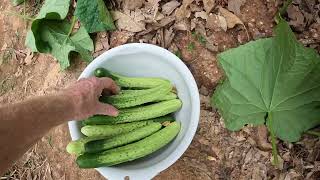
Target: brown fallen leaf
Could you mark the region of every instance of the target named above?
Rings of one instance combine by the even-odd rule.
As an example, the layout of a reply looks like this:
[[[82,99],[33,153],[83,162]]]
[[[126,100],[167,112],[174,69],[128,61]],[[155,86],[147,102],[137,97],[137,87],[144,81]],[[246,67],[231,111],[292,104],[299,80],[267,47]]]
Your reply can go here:
[[[144,10],[145,9],[148,13],[149,11],[149,14],[153,15],[154,19],[155,19],[158,13],[159,9],[159,4],[160,0],[147,0],[145,4]]]
[[[115,23],[118,29],[125,30],[132,32],[139,32],[145,30],[145,22],[142,20],[145,20],[145,18],[142,14],[141,10],[138,10],[134,11],[128,11],[125,13],[123,13],[119,11],[111,11],[111,13],[116,23]]]
[[[187,19],[185,19],[181,21],[174,24],[174,28],[175,30],[186,31],[190,31],[191,27],[191,22]]]
[[[200,18],[206,20],[208,19],[208,16],[206,12],[205,11],[201,11],[199,12],[195,12],[195,16],[196,18]]]
[[[143,15],[145,18],[144,22],[149,23],[151,23],[162,20],[165,16],[161,13],[159,12],[158,12],[154,15],[153,13],[147,12],[143,12]]]
[[[295,30],[302,32],[304,30],[306,23],[304,21],[304,16],[301,12],[297,6],[291,5],[290,5],[287,10],[288,16],[290,19],[289,24],[293,26]]]
[[[173,16],[166,16],[158,22],[155,22],[151,23],[151,26],[147,26],[147,29],[138,33],[137,32],[137,36],[142,36],[150,33],[156,30],[158,30],[158,29],[168,25],[175,21],[175,17]]]
[[[173,27],[168,28],[170,29],[165,29],[164,32],[164,46],[165,48],[169,48],[172,42],[175,35],[174,30],[173,32]]]
[[[209,14],[208,18],[206,22],[206,27],[214,31],[219,31],[220,28],[224,30],[225,32],[227,29],[227,23],[226,19],[222,16],[213,14]]]
[[[272,148],[271,144],[268,141],[268,131],[266,126],[264,125],[260,125],[262,126],[258,126],[254,128],[254,133],[253,135],[257,145],[260,150],[267,151],[271,150]]]
[[[176,1],[177,0],[174,0],[170,1],[166,3],[162,6],[162,13],[166,15],[170,15],[176,8],[180,6],[180,2]]]
[[[127,31],[113,31],[112,33],[111,31],[110,38],[110,47],[115,47],[126,43],[134,34],[134,33]]]
[[[214,7],[215,5],[215,0],[203,0],[204,10],[209,14]]]
[[[228,0],[228,4],[227,8],[230,12],[231,11],[237,15],[241,15],[241,10],[240,12],[241,6],[247,1],[245,0]]]
[[[190,5],[193,1],[194,0],[183,0],[182,4],[177,10],[176,8],[175,14],[177,23],[178,22],[185,18],[189,18],[191,14]]]
[[[196,4],[192,3],[191,5],[190,3],[190,8],[191,12],[198,12],[203,10],[203,7],[200,6]]]
[[[226,9],[221,7],[219,7],[219,12],[221,15],[222,16],[226,19],[228,29],[235,27],[235,26],[241,24],[239,25],[244,25],[242,21],[235,15]]]
[[[133,10],[140,8],[144,5],[145,1],[143,0],[124,0],[123,3],[124,4],[123,7],[124,9]]]

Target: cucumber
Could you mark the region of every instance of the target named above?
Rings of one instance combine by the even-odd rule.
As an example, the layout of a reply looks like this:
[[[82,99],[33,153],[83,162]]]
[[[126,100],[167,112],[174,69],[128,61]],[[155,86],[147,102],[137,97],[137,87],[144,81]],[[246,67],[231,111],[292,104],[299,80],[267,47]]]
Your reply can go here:
[[[158,122],[152,122],[144,127],[138,128],[130,132],[121,134],[121,135],[113,137],[114,138],[100,140],[94,141],[89,142],[85,144],[85,152],[92,153],[98,152],[127,144],[144,138],[152,134],[161,129],[162,125]]]
[[[81,132],[85,135],[89,137],[100,136],[110,137],[113,136],[128,132],[129,132],[140,127],[142,127],[154,121],[141,121],[139,122],[135,122],[122,124],[110,125],[88,125],[81,128]]]
[[[171,124],[155,133],[141,140],[134,143],[123,146],[105,151],[100,153],[86,153],[81,155],[77,158],[76,162],[80,168],[95,168],[105,166],[110,166],[134,160],[143,157],[152,153],[158,150],[163,147],[170,142],[176,137],[180,130],[181,126],[179,122],[172,122]]]
[[[155,100],[154,102],[166,101],[167,100],[177,99],[178,98],[176,94],[172,92],[170,92],[164,96],[161,97]]]
[[[73,154],[78,155],[83,154],[85,151],[85,143],[92,141],[104,139],[106,137],[83,137],[79,139],[74,141],[69,142],[69,143],[66,148],[66,149],[69,154]]]
[[[117,95],[102,97],[99,100],[105,103],[111,104],[117,108],[119,109],[124,108],[132,107],[150,102],[152,102],[165,96],[172,90],[172,85],[169,83],[164,83],[154,88],[139,90],[131,90],[130,92],[122,93]]]
[[[182,104],[182,102],[178,99],[173,99],[175,100],[164,101],[149,105],[119,110],[120,112],[118,116],[116,117],[107,116],[103,115],[96,115],[89,118],[83,121],[85,125],[106,124],[114,124],[130,122],[139,121],[158,117],[166,115],[176,111],[181,108]]]
[[[156,87],[164,83],[168,83],[169,81],[164,79],[158,78],[148,78],[132,77],[128,77],[117,74],[110,71],[104,68],[97,68],[94,73],[96,77],[108,77],[114,80],[119,86],[127,88],[140,88],[144,89],[147,88],[151,88]]]

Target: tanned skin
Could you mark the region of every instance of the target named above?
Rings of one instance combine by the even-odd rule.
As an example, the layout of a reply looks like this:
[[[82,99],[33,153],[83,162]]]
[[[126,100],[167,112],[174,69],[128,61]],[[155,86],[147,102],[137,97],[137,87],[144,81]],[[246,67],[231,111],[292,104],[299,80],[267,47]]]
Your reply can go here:
[[[9,166],[11,165],[20,157],[52,128],[58,125],[66,122],[70,120],[81,120],[89,117],[95,114],[100,114],[112,116],[118,116],[118,110],[109,104],[100,103],[98,100],[103,91],[107,91],[113,94],[118,93],[119,87],[109,78],[102,78],[90,77],[92,78],[82,79],[64,90],[55,94],[37,97],[20,102],[8,105],[0,105],[0,175],[4,173]]]

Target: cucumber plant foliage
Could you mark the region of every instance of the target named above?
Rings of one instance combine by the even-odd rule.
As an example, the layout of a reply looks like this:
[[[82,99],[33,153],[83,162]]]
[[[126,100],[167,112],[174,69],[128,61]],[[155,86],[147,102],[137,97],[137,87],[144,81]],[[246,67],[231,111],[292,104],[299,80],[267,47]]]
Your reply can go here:
[[[271,38],[262,39],[250,42],[237,48],[231,49],[218,55],[218,61],[226,76],[222,84],[218,86],[211,100],[213,106],[217,107],[225,122],[226,127],[230,130],[239,130],[244,126],[248,124],[257,125],[266,124],[270,132],[282,140],[291,142],[295,142],[299,140],[302,133],[320,124],[320,57],[315,50],[305,47],[297,41],[291,29],[285,20],[281,19],[275,29],[275,36]]]
[[[116,29],[112,18],[110,13],[106,7],[103,0],[78,0],[75,12],[75,14],[80,21],[84,26],[89,33],[91,33],[109,30],[114,30]]]
[[[80,54],[82,60],[90,63],[93,58],[91,53],[94,49],[93,41],[92,40],[88,33],[96,32],[96,30],[102,31],[112,29],[107,27],[114,27],[112,18],[103,1],[99,3],[92,3],[92,1],[88,1],[86,5],[88,9],[99,9],[99,11],[94,12],[92,11],[90,15],[87,13],[82,15],[76,10],[78,16],[81,17],[85,16],[96,23],[92,25],[88,29],[87,23],[80,18],[81,26],[76,32],[72,33],[73,27],[76,20],[74,17],[72,23],[68,22],[66,18],[69,12],[70,0],[46,0],[37,16],[33,21],[31,25],[31,29],[28,31],[26,39],[26,45],[34,52],[47,53],[51,54],[56,58],[60,65],[61,69],[65,69],[70,66],[69,56],[71,52],[76,52]],[[105,22],[103,28],[97,23],[101,22],[96,18],[89,18],[92,17],[103,17],[101,21]],[[79,1],[79,7],[83,7],[82,1]]]

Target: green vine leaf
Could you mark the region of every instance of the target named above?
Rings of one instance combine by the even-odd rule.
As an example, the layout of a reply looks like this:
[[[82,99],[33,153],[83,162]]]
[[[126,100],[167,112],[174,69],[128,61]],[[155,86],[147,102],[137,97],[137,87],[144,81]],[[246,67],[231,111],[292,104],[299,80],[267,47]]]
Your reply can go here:
[[[46,0],[39,13],[35,19],[32,23],[31,28],[27,34],[26,41],[26,45],[34,52],[47,53],[51,54],[56,58],[60,65],[61,69],[65,69],[70,66],[69,57],[71,51],[78,52],[84,61],[90,62],[92,59],[91,51],[93,51],[94,47],[93,42],[85,28],[81,27],[78,31],[71,35],[75,18],[73,18],[72,24],[65,20],[68,13],[70,4],[70,0]]]
[[[239,130],[244,126],[248,124],[258,125],[265,123],[275,136],[285,141],[294,142],[299,140],[303,132],[320,124],[320,58],[316,51],[310,48],[306,48],[298,42],[286,21],[281,19],[275,30],[275,37],[250,42],[237,48],[226,51],[218,55],[219,62],[225,73],[226,77],[225,81],[217,88],[212,98],[212,104],[218,109],[225,121],[226,127],[231,130]],[[272,123],[270,123],[268,117],[272,117]]]
[[[116,29],[111,15],[106,6],[103,0],[89,0],[91,1],[85,0],[78,0],[75,12],[75,15],[85,27],[88,32],[91,33],[109,30],[114,30]]]

